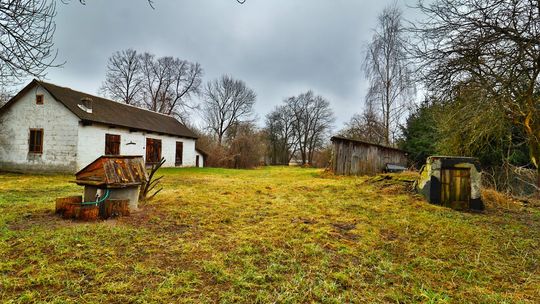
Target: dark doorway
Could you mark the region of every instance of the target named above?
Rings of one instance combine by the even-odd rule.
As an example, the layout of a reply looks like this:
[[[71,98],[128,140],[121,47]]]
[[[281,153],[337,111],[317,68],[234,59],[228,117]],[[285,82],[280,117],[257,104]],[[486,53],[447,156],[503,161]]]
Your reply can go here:
[[[199,167],[199,155],[196,155],[196,167]]]
[[[175,166],[181,166],[183,163],[183,142],[176,142],[176,151],[175,162]]]
[[[441,204],[455,209],[468,209],[471,195],[470,169],[466,168],[454,168],[450,169],[441,169]]]

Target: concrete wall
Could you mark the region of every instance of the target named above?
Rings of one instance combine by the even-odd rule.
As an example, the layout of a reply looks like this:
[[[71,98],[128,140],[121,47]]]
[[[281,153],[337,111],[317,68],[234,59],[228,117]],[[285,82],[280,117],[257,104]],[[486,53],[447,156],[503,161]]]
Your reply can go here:
[[[78,118],[62,104],[58,102],[45,90],[40,87],[35,87],[30,90],[11,106],[4,114],[0,114],[0,170],[27,172],[74,172],[77,166]],[[43,154],[38,154],[29,153],[29,133],[31,128],[43,129]],[[44,102],[41,106],[36,104],[36,94],[44,94]]]
[[[183,142],[183,162],[182,167],[190,167],[195,166],[195,140],[186,138],[175,137],[166,135],[159,135],[154,133],[136,132],[132,132],[128,129],[103,125],[95,123],[89,126],[80,126],[79,128],[77,168],[81,169],[105,153],[105,135],[108,134],[120,135],[121,140],[120,151],[120,155],[141,155],[146,159],[146,138],[162,139],[162,155],[166,160],[164,167],[175,167],[176,142]]]
[[[445,169],[468,169],[470,176],[470,199],[468,209],[484,210],[484,205],[481,199],[481,172],[479,163],[476,159],[460,157],[436,156],[428,157],[428,158],[420,173],[420,176],[417,182],[417,191],[425,197],[430,203],[442,205],[442,171]]]

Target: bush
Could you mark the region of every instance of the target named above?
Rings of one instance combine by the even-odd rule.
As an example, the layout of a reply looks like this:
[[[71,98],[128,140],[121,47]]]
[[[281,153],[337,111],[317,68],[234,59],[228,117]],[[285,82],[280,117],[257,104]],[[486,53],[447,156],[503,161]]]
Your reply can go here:
[[[261,132],[251,123],[239,123],[228,133],[227,140],[221,145],[211,136],[203,134],[199,136],[198,147],[203,150],[208,154],[206,161],[206,166],[211,167],[234,168],[252,168],[265,164],[265,155],[266,147],[265,138]]]

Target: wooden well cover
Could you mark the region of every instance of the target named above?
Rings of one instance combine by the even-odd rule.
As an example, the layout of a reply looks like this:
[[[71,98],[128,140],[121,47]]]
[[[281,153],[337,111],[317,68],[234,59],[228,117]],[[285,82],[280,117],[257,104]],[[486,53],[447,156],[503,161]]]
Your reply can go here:
[[[105,186],[110,188],[119,187],[124,187],[138,185],[149,180],[145,169],[143,157],[141,156],[101,156],[83,169],[76,173],[76,183],[80,185]]]
[[[442,205],[455,209],[462,210],[469,209],[469,206],[471,194],[471,188],[470,169],[466,168],[451,168],[449,169],[442,169],[441,174],[441,201]]]

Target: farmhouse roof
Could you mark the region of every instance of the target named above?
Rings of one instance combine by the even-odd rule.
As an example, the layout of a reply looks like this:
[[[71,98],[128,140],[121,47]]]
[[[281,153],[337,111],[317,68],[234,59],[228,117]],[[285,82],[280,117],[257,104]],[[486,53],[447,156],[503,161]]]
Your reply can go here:
[[[30,89],[37,85],[42,87],[50,93],[54,98],[65,106],[74,114],[84,122],[97,123],[127,128],[139,131],[145,131],[190,138],[197,138],[196,134],[175,118],[171,116],[143,109],[85,93],[34,79],[34,80],[9,101],[4,107],[0,108],[0,114]],[[82,109],[80,106],[82,99],[92,99],[92,109],[91,113]]]
[[[404,153],[408,153],[406,151],[396,148],[379,144],[377,144],[366,141],[355,139],[348,138],[341,136],[337,135],[331,137],[331,141],[338,141],[336,140],[345,141],[366,145],[376,146],[381,148],[386,149],[392,150]]]

